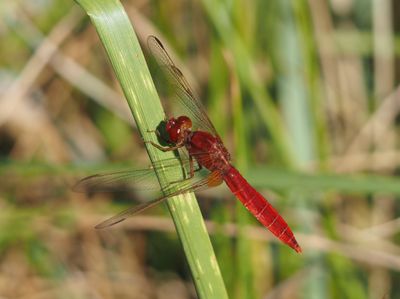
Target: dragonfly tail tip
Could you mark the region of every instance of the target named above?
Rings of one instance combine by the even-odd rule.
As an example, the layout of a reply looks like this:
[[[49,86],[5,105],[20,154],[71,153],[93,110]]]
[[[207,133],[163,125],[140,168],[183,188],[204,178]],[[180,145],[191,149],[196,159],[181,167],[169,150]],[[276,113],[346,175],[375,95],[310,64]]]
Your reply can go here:
[[[301,249],[300,245],[296,244],[297,245],[292,248],[298,253],[301,254],[302,252],[302,247]]]

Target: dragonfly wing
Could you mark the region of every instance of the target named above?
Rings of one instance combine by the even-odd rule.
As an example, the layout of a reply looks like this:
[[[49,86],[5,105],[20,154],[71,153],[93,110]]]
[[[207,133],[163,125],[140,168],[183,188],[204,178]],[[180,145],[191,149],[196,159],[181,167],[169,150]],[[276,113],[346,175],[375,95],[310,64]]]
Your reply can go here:
[[[101,229],[106,228],[121,222],[130,217],[136,214],[154,206],[160,203],[165,200],[169,196],[165,196],[156,199],[152,201],[140,204],[123,211],[120,213],[102,222],[95,226],[96,229]]]
[[[221,173],[217,171],[210,173],[207,177],[197,180],[190,179],[179,183],[175,184],[175,189],[178,184],[182,188],[176,191],[172,188],[165,190],[166,195],[149,202],[140,204],[123,211],[120,213],[106,220],[95,226],[96,229],[101,229],[109,227],[113,225],[121,222],[130,217],[134,215],[158,204],[171,197],[190,192],[198,191],[209,188],[214,187],[222,183],[223,179]]]
[[[153,169],[134,170],[130,169],[126,170],[92,175],[84,178],[77,182],[73,187],[73,191],[78,192],[90,193],[91,192],[103,192],[124,191],[128,191],[132,189],[137,189],[140,184],[139,189],[150,190],[159,189],[159,185],[157,185],[157,180]]]
[[[204,107],[198,99],[181,71],[174,63],[158,38],[154,36],[149,36],[147,42],[150,50],[153,56],[165,74],[175,94],[175,97],[172,97],[171,100],[175,99],[178,103],[178,111],[175,111],[174,116],[185,115],[192,119],[194,129],[199,129],[207,131],[213,134],[214,136],[217,135],[215,128],[208,117]]]
[[[77,182],[72,188],[75,192],[103,192],[143,190],[159,190],[160,186],[154,170],[160,170],[167,171],[171,182],[175,182],[188,177],[190,169],[190,160],[188,156],[186,156],[179,159],[175,158],[158,161],[146,169],[126,169],[113,172],[97,174],[86,177]]]
[[[220,185],[223,181],[222,173],[218,171],[208,172],[208,175],[202,177],[198,176],[194,178],[189,180],[185,180],[180,182],[175,185],[173,185],[165,191],[170,195],[167,196],[173,196],[184,193],[189,192],[202,191],[200,190],[208,189]],[[175,191],[171,192],[170,190],[174,190],[179,187],[179,191]]]

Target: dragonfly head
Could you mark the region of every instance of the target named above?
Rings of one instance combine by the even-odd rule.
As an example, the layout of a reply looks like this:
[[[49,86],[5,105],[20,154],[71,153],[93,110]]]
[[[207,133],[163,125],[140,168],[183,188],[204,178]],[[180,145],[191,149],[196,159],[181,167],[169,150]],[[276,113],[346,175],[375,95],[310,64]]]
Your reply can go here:
[[[180,116],[177,118],[171,118],[167,121],[166,126],[166,130],[169,136],[169,141],[176,144],[177,143],[184,140],[188,132],[190,132],[192,127],[192,122],[190,118],[186,116]]]

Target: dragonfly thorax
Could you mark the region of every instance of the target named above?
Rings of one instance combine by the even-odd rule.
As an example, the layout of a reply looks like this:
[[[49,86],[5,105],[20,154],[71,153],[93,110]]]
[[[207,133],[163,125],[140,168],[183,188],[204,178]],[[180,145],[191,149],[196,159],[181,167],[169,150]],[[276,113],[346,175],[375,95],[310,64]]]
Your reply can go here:
[[[190,118],[186,116],[180,116],[177,118],[172,117],[168,120],[166,124],[166,130],[169,136],[169,141],[174,144],[181,143],[185,140],[187,135],[191,132],[192,124],[192,122]]]
[[[229,169],[230,165],[230,157],[229,153],[221,141],[218,136],[213,136],[211,133],[204,131],[197,130],[190,133],[185,145],[190,155],[195,158],[200,165],[211,171],[218,171],[224,173]]]

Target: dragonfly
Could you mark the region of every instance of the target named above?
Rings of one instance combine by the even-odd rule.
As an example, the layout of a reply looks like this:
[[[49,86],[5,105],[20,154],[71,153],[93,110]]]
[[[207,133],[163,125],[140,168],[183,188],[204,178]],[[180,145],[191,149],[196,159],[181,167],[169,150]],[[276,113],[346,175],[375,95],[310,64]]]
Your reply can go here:
[[[284,219],[277,211],[258,191],[254,189],[231,163],[231,157],[209,118],[202,104],[195,95],[180,69],[176,66],[160,40],[154,36],[149,36],[147,40],[148,48],[167,78],[174,91],[176,106],[182,110],[165,120],[165,141],[169,145],[165,146],[149,141],[156,148],[163,151],[177,151],[180,159],[171,159],[155,162],[150,169],[120,171],[112,173],[98,174],[87,177],[79,181],[75,187],[76,190],[95,190],[102,191],[111,189],[121,182],[130,183],[141,183],[150,178],[155,177],[156,168],[176,169],[178,163],[181,171],[171,176],[178,178],[171,181],[162,191],[162,195],[151,201],[136,205],[98,224],[96,228],[100,229],[112,226],[146,209],[156,205],[171,197],[189,192],[197,191],[217,186],[224,182],[235,196],[254,217],[277,238],[300,254],[302,250],[292,231]],[[200,171],[206,170],[206,175],[201,176],[197,175]],[[160,132],[155,131],[160,137]]]

